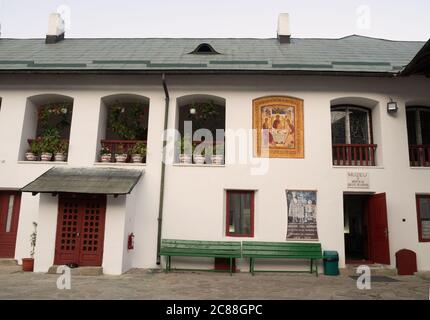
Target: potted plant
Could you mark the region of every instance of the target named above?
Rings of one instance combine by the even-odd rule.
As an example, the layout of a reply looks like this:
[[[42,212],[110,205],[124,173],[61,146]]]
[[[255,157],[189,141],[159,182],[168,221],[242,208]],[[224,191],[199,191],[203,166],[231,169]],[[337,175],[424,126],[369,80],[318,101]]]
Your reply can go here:
[[[195,164],[197,164],[201,165],[205,163],[206,157],[206,148],[203,148],[200,153],[194,154],[193,155],[193,159]]]
[[[60,137],[57,129],[49,129],[44,131],[44,133],[41,139],[40,152],[41,150],[41,160],[44,161],[51,161],[53,153],[55,152],[55,150],[60,143]]]
[[[127,159],[128,155],[127,152],[126,152],[123,144],[118,144],[115,155],[115,158],[116,162],[121,163],[125,163]]]
[[[211,160],[212,164],[217,165],[222,165],[224,162],[224,151],[225,147],[224,144],[217,144],[215,147],[215,154],[212,154],[211,156]]]
[[[34,256],[36,243],[37,233],[37,224],[38,223],[34,222],[33,223],[34,230],[30,237],[30,241],[31,249],[30,254],[31,258],[23,258],[22,261],[22,267],[23,271],[28,272],[32,272],[34,269]]]
[[[143,160],[144,156],[146,156],[147,148],[145,143],[143,142],[139,142],[135,144],[131,150],[131,158],[134,164],[135,163],[141,163]]]
[[[106,163],[112,162],[111,161],[112,156],[111,151],[108,147],[105,146],[101,148],[100,154],[101,162]]]
[[[38,160],[38,158],[40,151],[40,145],[41,143],[40,138],[39,138],[32,141],[30,147],[26,153],[25,156],[27,161],[34,161]]]
[[[191,139],[189,136],[185,136],[185,137],[181,139],[180,144],[180,152],[179,159],[181,164],[191,164],[192,162],[192,156],[193,148],[192,144]]]
[[[54,149],[55,153],[54,155],[55,161],[63,162],[66,161],[66,157],[68,149],[69,146],[67,141],[60,141],[55,147]]]

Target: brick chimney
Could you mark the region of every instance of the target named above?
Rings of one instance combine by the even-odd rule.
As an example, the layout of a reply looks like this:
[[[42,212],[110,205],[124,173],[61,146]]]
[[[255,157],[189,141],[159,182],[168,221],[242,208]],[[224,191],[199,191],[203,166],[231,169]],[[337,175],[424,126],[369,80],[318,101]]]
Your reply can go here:
[[[65,33],[65,26],[64,21],[59,13],[51,13],[49,16],[48,30],[45,43],[50,44],[56,43],[61,41],[64,39]]]
[[[290,19],[290,18],[288,13],[280,13],[279,16],[278,21],[277,36],[280,43],[290,43],[291,41]]]

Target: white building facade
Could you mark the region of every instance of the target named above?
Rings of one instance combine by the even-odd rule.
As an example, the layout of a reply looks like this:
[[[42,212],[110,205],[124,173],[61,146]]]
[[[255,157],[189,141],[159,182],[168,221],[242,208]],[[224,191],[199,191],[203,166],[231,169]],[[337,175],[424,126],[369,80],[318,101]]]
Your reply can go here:
[[[430,149],[425,147],[430,125],[426,107],[430,108],[430,79],[421,75],[402,76],[393,66],[408,64],[425,43],[386,42],[395,47],[410,46],[402,56],[403,61],[384,61],[371,50],[364,62],[345,57],[342,70],[325,70],[321,62],[297,64],[294,60],[270,71],[262,61],[260,48],[283,47],[281,54],[288,59],[297,46],[306,45],[293,39],[270,39],[271,43],[255,47],[257,57],[250,51],[241,65],[235,56],[225,58],[209,71],[196,66],[203,59],[213,60],[215,55],[196,55],[197,63],[188,52],[180,66],[177,61],[145,62],[147,68],[140,67],[145,59],[145,43],[130,43],[134,50],[123,49],[123,58],[114,57],[102,66],[97,66],[93,57],[85,57],[95,63],[86,70],[60,55],[54,56],[70,66],[53,66],[43,51],[52,51],[61,46],[68,46],[64,50],[71,52],[80,44],[67,39],[49,45],[40,39],[31,44],[27,58],[40,66],[24,66],[7,52],[21,40],[0,39],[1,60],[5,60],[0,78],[0,188],[2,196],[2,258],[27,259],[31,250],[30,235],[33,231],[33,222],[37,222],[37,243],[34,256],[35,272],[47,272],[50,267],[62,261],[101,266],[105,274],[121,274],[132,268],[158,268],[157,241],[161,238],[169,239],[225,241],[246,240],[286,242],[288,224],[287,190],[316,191],[316,212],[318,239],[324,250],[339,251],[341,268],[352,262],[381,263],[396,268],[396,252],[405,248],[416,252],[418,271],[430,271],[429,205],[430,185]],[[99,223],[91,226],[100,230],[88,233],[88,245],[75,245],[68,258],[58,252],[71,238],[61,237],[64,207],[86,202],[78,195],[68,202],[65,192],[21,192],[23,188],[54,167],[74,170],[78,168],[105,170],[109,168],[138,171],[142,174],[129,193],[100,195],[91,199],[103,215]],[[167,129],[180,129],[182,107],[187,115],[193,104],[211,100],[224,109],[221,118],[225,131],[225,163],[221,165],[166,163],[162,180],[164,120],[167,115]],[[257,158],[253,152],[253,100],[264,97],[293,97],[303,100],[304,158]],[[101,141],[108,138],[109,105],[117,100],[142,102],[145,106],[146,140],[146,163],[100,163]],[[25,156],[29,140],[37,138],[40,118],[37,107],[66,100],[72,108],[66,161],[28,161]],[[236,234],[228,210],[229,194],[239,191],[250,195],[252,206],[247,213],[246,234]],[[351,37],[335,40],[349,48],[357,48],[367,41],[369,46],[384,47],[384,40]],[[385,193],[386,225],[370,226],[371,217],[384,209],[372,199]],[[176,259],[175,265],[214,268],[214,259],[184,259]],[[369,146],[353,151],[353,121],[357,121],[368,141],[356,144]],[[186,48],[208,43],[222,56],[227,51],[222,41],[193,39]],[[267,261],[271,268],[290,268],[290,262]],[[237,268],[243,272],[249,269],[245,259],[236,261]],[[397,102],[398,111],[393,113],[387,111],[388,102]],[[84,234],[85,221],[70,219],[82,228],[74,232]],[[340,118],[340,133],[346,140],[335,143]],[[97,258],[84,254],[83,249],[97,251]],[[227,45],[243,49],[240,39]],[[356,119],[354,110],[364,110]],[[88,45],[101,40],[86,39]],[[360,176],[359,185],[352,177]],[[323,41],[322,47],[332,45]]]

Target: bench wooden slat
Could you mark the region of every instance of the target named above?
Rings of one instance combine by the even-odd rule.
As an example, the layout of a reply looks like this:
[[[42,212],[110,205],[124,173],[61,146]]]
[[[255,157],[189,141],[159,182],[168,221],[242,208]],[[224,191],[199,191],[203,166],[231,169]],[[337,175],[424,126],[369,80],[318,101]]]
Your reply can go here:
[[[322,249],[320,243],[309,243],[269,242],[245,241],[242,244],[242,256],[250,259],[250,273],[259,272],[254,270],[255,259],[261,258],[266,259],[298,259],[296,260],[304,259],[311,261],[310,273],[313,273],[313,262],[322,259]],[[316,275],[318,276],[317,264],[316,266]]]
[[[171,266],[170,258],[175,256],[190,257],[222,258],[226,258],[230,259],[230,273],[232,273],[232,268],[231,259],[236,258],[241,258],[241,242],[237,241],[210,241],[188,240],[162,239],[160,251],[160,256],[167,256],[166,271],[170,270]]]

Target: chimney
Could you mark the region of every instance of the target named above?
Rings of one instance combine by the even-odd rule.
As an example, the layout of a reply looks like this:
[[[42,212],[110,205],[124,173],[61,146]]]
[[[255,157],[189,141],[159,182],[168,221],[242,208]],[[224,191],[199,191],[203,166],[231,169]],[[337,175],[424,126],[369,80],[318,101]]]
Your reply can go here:
[[[64,21],[59,13],[51,13],[49,16],[48,30],[45,43],[50,44],[56,43],[61,41],[64,39],[65,33],[65,26]]]
[[[290,43],[291,41],[290,19],[288,13],[281,13],[280,15],[279,13],[278,23],[277,36],[280,43]]]

